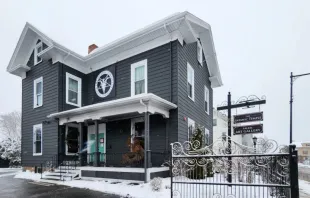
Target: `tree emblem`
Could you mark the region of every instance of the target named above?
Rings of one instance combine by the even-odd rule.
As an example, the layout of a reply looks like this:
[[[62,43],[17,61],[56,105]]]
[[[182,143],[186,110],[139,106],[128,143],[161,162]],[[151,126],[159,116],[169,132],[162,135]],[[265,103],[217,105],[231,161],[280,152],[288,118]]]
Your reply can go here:
[[[95,84],[95,89],[96,93],[99,97],[103,98],[109,95],[113,88],[114,84],[114,78],[111,72],[106,70],[104,71],[102,71],[97,77]]]

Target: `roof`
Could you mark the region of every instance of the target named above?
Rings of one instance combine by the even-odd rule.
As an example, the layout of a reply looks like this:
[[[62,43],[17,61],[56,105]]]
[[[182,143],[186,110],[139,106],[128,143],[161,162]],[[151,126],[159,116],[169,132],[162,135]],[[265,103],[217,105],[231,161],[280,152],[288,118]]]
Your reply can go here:
[[[159,46],[174,40],[178,40],[182,45],[184,41],[190,43],[200,40],[206,60],[210,75],[210,79],[212,87],[218,87],[222,85],[222,81],[217,59],[210,25],[192,14],[188,12],[179,12],[165,18],[103,46],[97,49],[91,53],[85,56],[79,54],[69,49],[52,39],[29,23],[26,23],[6,71],[18,76],[25,77],[25,73],[31,69],[25,65],[32,53],[28,52],[34,48],[36,40],[39,38],[44,42],[49,47],[37,55],[46,60],[52,59],[53,63],[57,62],[61,62],[84,73],[89,73],[130,57]]]
[[[51,118],[59,118],[61,125],[67,122],[71,122],[75,121],[78,122],[90,119],[94,120],[99,119],[106,117],[124,114],[135,113],[142,113],[146,111],[146,110],[152,114],[157,113],[162,115],[167,118],[169,117],[169,110],[177,108],[177,105],[174,104],[156,95],[149,93],[145,94],[141,94],[130,97],[123,98],[105,102],[98,103],[82,107],[60,112],[51,114],[46,117]]]

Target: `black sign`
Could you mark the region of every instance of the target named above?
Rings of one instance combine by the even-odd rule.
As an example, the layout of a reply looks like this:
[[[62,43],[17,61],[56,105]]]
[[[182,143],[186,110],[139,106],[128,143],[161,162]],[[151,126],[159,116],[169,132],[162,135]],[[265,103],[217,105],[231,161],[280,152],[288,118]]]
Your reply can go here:
[[[253,125],[241,126],[233,127],[234,129],[234,135],[243,134],[259,133],[263,133],[263,124],[256,124],[258,125]]]
[[[238,123],[250,122],[259,121],[263,121],[263,112],[256,112],[258,113],[243,114],[239,115],[235,115],[234,118],[234,122],[235,124]]]

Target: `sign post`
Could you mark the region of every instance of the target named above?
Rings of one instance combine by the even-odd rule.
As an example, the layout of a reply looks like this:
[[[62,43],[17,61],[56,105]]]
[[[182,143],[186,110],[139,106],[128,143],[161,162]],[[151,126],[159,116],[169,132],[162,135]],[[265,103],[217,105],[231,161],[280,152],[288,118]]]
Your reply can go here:
[[[227,101],[227,105],[221,106],[216,109],[219,110],[227,110],[228,112],[228,150],[230,155],[231,153],[231,110],[237,108],[244,107],[248,107],[262,104],[266,104],[266,100],[264,99],[260,99],[256,96],[243,97],[241,98],[234,104],[231,103],[231,94],[232,93],[228,92]],[[238,118],[237,116],[237,119],[239,123],[244,122],[251,122],[248,120],[255,119],[263,119],[263,114],[259,115],[256,115],[244,114],[242,119],[242,116]],[[231,158],[229,155],[228,158],[229,162],[230,160],[227,180],[230,184],[232,181],[231,172]],[[246,131],[246,129],[242,130],[240,129],[237,131]],[[235,127],[234,129],[234,135],[235,133]],[[262,125],[261,127],[261,132],[262,130]]]

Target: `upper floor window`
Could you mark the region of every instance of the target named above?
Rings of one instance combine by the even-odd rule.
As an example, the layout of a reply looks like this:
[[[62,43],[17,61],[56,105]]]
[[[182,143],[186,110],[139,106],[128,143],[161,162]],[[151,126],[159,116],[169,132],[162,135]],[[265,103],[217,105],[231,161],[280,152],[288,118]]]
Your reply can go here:
[[[208,145],[209,145],[209,135],[210,137],[209,131],[206,127],[205,129],[205,144]]]
[[[209,114],[209,110],[210,106],[209,101],[210,101],[209,90],[205,85],[204,90],[204,105],[205,111],[208,115]]]
[[[195,129],[195,121],[189,118],[188,119],[188,140],[190,140],[190,136],[191,138],[194,133]]]
[[[197,59],[201,66],[203,66],[203,52],[202,47],[199,41],[197,41]]]
[[[308,154],[308,151],[307,150],[303,150],[303,154],[306,155]]]
[[[133,96],[138,94],[147,93],[147,59],[143,60],[133,64],[131,64],[131,95]]]
[[[66,103],[72,105],[80,107],[81,105],[81,90],[82,82],[81,78],[75,76],[69,73],[66,73]]]
[[[187,64],[187,89],[188,97],[191,98],[194,102],[194,70],[192,66],[188,63]]]
[[[43,45],[41,41],[40,42],[36,44],[36,46],[34,50],[34,65],[38,64],[38,63],[42,62],[42,57],[41,59],[38,55],[41,51],[42,53],[43,47]]]
[[[42,155],[42,124],[38,124],[33,126],[33,155]]]
[[[34,94],[33,99],[34,97],[33,104],[34,108],[39,107],[43,105],[43,77],[41,77],[35,80],[34,81]]]

